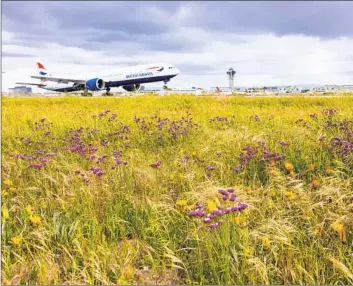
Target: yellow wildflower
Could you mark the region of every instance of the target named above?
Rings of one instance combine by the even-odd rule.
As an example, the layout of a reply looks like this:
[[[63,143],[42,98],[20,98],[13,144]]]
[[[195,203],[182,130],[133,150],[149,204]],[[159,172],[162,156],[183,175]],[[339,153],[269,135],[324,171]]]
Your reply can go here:
[[[27,205],[27,207],[25,209],[28,214],[31,215],[33,214],[33,208],[29,205]]]
[[[20,236],[14,236],[16,237],[12,237],[11,240],[11,244],[17,247],[21,245],[22,241],[22,237]]]
[[[176,203],[176,205],[183,206],[185,206],[187,204],[187,200],[177,200]]]
[[[244,249],[244,255],[247,256],[251,256],[253,253],[253,249],[249,247],[248,247]]]
[[[9,218],[9,212],[7,207],[3,207],[2,210],[2,216],[5,220]]]
[[[7,179],[5,181],[4,179],[4,184],[10,186],[14,185],[13,184],[11,180]]]
[[[41,218],[39,216],[35,215],[30,217],[30,221],[34,224],[40,224],[41,222]]]
[[[288,200],[294,200],[297,196],[295,192],[291,191],[285,191],[284,194]]]
[[[272,209],[274,207],[274,203],[272,199],[268,199],[268,208]]]
[[[207,207],[208,207],[208,211],[211,212],[212,212],[212,211],[217,209],[217,205],[216,202],[215,202],[212,200],[208,200]]]
[[[290,172],[294,170],[294,168],[292,164],[290,162],[286,161],[285,160],[284,165],[286,169],[286,170]]]
[[[8,192],[6,190],[2,190],[2,196],[4,197],[8,195]]]
[[[342,242],[346,242],[346,238],[345,231],[343,224],[340,223],[336,221],[337,222],[335,222],[331,224],[331,228],[338,234]]]
[[[264,236],[263,238],[262,236],[262,244],[263,248],[267,249],[267,247],[268,249],[270,245],[270,241],[268,236]]]
[[[237,216],[239,217],[234,218],[234,222],[238,225],[240,225],[244,223],[245,221],[245,217],[241,216]]]

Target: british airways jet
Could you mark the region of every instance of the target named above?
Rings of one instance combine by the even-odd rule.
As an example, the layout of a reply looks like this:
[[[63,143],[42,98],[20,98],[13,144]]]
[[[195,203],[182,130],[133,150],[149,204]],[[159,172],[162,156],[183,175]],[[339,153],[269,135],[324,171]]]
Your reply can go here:
[[[88,91],[106,91],[105,95],[109,95],[110,88],[117,87],[121,87],[128,91],[137,91],[141,89],[141,84],[145,83],[158,82],[163,81],[166,87],[168,81],[179,74],[179,70],[172,64],[153,64],[127,67],[118,69],[110,74],[86,79],[78,79],[54,76],[48,73],[46,69],[42,63],[37,62],[37,66],[39,70],[39,76],[31,76],[31,78],[40,79],[41,83],[17,83],[15,84],[34,85],[40,88],[52,91],[61,92],[85,91],[81,95],[87,96],[92,94]],[[47,84],[49,82],[55,82],[57,86],[51,86]]]

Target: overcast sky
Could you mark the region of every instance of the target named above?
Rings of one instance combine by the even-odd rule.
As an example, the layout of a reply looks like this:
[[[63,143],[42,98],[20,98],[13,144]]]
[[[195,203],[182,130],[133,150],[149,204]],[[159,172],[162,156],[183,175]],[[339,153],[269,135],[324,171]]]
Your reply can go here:
[[[169,83],[169,87],[198,87],[227,86],[226,70],[232,66],[237,72],[235,79],[235,86],[262,85],[316,84],[353,84],[353,2],[179,2],[61,2],[42,1],[38,2],[2,2],[2,69],[6,72],[2,76],[2,90],[5,91],[17,81],[35,81],[28,76],[36,73],[35,62],[39,59],[50,72],[77,78],[93,75],[104,75],[107,71],[125,66],[158,62],[174,63],[182,72]],[[149,85],[158,86],[163,83]]]

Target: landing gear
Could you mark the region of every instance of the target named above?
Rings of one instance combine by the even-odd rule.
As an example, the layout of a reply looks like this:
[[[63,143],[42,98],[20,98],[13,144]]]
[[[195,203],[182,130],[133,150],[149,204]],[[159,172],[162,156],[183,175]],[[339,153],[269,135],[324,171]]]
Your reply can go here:
[[[167,90],[168,89],[167,82],[169,82],[169,79],[165,80],[164,79],[164,84],[163,89]]]
[[[103,96],[111,96],[114,94],[110,93],[110,87],[107,87],[106,89],[106,93],[103,94]]]
[[[84,89],[84,92],[80,94],[84,97],[92,97],[93,95],[93,94],[88,92],[88,89]]]

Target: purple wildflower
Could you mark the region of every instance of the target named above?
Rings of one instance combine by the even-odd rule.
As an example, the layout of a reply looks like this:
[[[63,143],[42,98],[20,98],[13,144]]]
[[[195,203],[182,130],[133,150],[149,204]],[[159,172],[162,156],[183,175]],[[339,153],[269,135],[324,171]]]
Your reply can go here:
[[[218,192],[223,195],[227,196],[229,194],[227,190],[222,189],[218,189]]]
[[[41,164],[31,163],[28,165],[28,168],[39,169],[40,169],[44,166],[46,165],[42,163]]]
[[[41,161],[39,162],[45,163],[49,162],[49,159],[45,157],[43,157],[39,159]]]
[[[202,204],[198,202],[198,203],[195,204],[195,208],[198,209],[202,209],[204,206],[204,204]]]
[[[260,121],[260,119],[258,115],[254,115],[249,118],[252,119],[252,118],[256,121]]]
[[[218,222],[216,223],[210,224],[209,227],[213,229],[218,228],[219,227],[219,223]]]
[[[209,223],[213,220],[209,217],[207,217],[203,219],[203,222],[205,223]]]
[[[94,173],[92,174],[94,174],[98,176],[99,177],[101,177],[104,173],[100,168],[93,166],[89,169]]]
[[[248,208],[249,205],[246,203],[240,203],[236,206],[238,206],[238,210],[241,211],[247,208]]]
[[[285,157],[285,155],[283,154],[276,154],[274,157],[275,161],[279,161],[284,159]]]
[[[102,156],[97,158],[97,163],[99,163],[103,162],[104,159],[108,157],[108,155],[104,155]]]
[[[216,168],[212,166],[208,166],[206,169],[208,170],[206,171],[214,171],[215,169]]]
[[[240,173],[242,169],[242,166],[241,165],[237,165],[237,166],[233,168],[235,172]]]
[[[237,199],[237,195],[235,194],[231,194],[230,199],[228,200],[233,201],[235,201]]]
[[[16,154],[12,156],[17,159],[22,159],[22,160],[26,158],[26,154]]]
[[[212,214],[218,216],[223,216],[224,214],[225,213],[221,210],[217,209],[218,210],[214,210],[213,209]]]
[[[192,216],[197,216],[202,217],[206,215],[204,214],[206,214],[204,210],[203,210],[197,209],[199,210],[194,210],[189,212],[189,215]]]
[[[158,161],[149,165],[154,168],[159,168],[161,165],[161,161]]]

